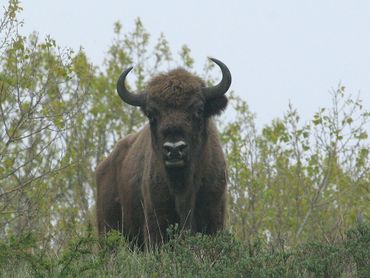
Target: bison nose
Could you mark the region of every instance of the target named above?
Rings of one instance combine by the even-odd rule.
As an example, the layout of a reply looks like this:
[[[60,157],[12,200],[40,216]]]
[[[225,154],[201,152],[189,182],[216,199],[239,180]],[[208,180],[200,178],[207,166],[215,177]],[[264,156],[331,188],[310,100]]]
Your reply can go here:
[[[167,159],[181,159],[185,156],[187,149],[188,146],[187,145],[184,141],[180,141],[176,142],[165,142],[163,145],[163,147],[164,153]]]

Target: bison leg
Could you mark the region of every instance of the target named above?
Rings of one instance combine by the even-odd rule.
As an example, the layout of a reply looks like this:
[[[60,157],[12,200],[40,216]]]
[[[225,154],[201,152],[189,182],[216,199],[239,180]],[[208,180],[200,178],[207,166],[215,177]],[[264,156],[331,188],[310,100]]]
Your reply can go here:
[[[144,237],[146,248],[156,248],[162,244],[166,241],[166,227],[164,219],[163,219],[165,215],[158,215],[153,209],[145,213],[144,233]]]
[[[199,232],[211,235],[214,234],[223,229],[224,225],[225,205],[225,193],[221,194],[212,194],[208,192],[208,195],[204,192],[200,191],[198,194],[196,202],[195,221],[197,224],[198,232]]]
[[[121,217],[122,219],[121,207],[119,203],[115,201],[110,202],[112,203],[105,203],[101,209],[97,211],[98,231],[100,235],[105,234],[114,229],[115,230],[121,231],[122,229],[122,224]]]
[[[157,198],[153,199],[149,206],[148,199],[144,199],[147,201],[144,205],[145,216],[144,217],[144,231],[145,245],[148,247],[156,247],[162,244],[168,240],[167,228],[171,225],[181,222],[179,216],[176,211],[175,201],[168,195],[162,191],[162,194],[158,194],[163,198]]]
[[[192,192],[188,192],[190,193],[180,194],[176,194],[175,198],[175,202],[176,210],[179,216],[180,220],[180,228],[183,229],[189,230],[193,232],[197,231],[196,223],[194,220],[195,197],[195,194]]]
[[[121,230],[121,220],[122,216],[120,203],[119,203],[117,187],[114,178],[112,167],[110,165],[109,160],[105,160],[104,162],[100,164],[96,171],[97,187],[97,202],[96,206],[97,212],[97,217],[98,231],[100,235],[106,234],[108,232],[113,229]]]

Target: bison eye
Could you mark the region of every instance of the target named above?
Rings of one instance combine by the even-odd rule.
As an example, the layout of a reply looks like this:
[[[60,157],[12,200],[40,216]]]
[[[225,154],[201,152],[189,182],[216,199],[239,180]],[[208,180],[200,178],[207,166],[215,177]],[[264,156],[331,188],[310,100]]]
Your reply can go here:
[[[201,118],[203,115],[204,110],[203,107],[199,107],[199,108],[195,110],[194,115],[196,118]]]
[[[147,110],[146,115],[148,119],[150,124],[153,125],[156,121],[156,113],[152,111],[148,111]]]
[[[149,109],[149,107],[145,109],[144,112],[148,119],[150,124],[151,124],[151,125],[155,123],[157,118],[158,114],[157,110],[150,107]]]
[[[149,118],[149,123],[152,124],[154,124],[156,120],[155,116],[152,114],[147,114],[148,120]]]

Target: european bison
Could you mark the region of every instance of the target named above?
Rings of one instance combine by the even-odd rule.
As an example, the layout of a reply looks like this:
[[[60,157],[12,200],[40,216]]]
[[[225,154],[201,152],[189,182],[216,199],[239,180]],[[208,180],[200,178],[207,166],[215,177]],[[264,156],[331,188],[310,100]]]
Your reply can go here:
[[[125,80],[132,67],[123,72],[117,83],[117,90],[120,97],[127,104],[140,107],[149,120],[149,124],[145,125],[139,132],[130,135],[118,142],[111,154],[99,164],[96,171],[97,189],[97,220],[99,233],[103,234],[112,229],[119,230],[132,241],[139,245],[158,246],[166,240],[166,229],[172,224],[178,223],[179,227],[206,234],[213,234],[222,229],[224,224],[226,181],[226,165],[217,130],[212,116],[219,114],[226,108],[227,102],[225,95],[231,84],[231,74],[225,64],[218,60],[211,58],[222,70],[222,79],[218,85],[207,88],[203,80],[181,68],[154,77],[148,84],[145,93],[137,94],[130,93],[125,86]]]

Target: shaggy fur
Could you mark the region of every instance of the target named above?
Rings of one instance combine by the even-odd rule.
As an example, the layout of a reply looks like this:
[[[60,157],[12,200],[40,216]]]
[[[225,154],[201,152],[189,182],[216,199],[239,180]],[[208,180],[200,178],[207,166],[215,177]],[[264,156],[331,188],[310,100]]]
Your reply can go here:
[[[212,235],[222,229],[224,224],[226,181],[226,165],[218,135],[212,116],[221,113],[227,105],[227,98],[222,96],[206,102],[201,92],[205,82],[183,69],[177,69],[165,74],[158,75],[148,83],[146,104],[141,108],[151,121],[138,132],[130,135],[118,142],[111,154],[96,169],[97,191],[97,218],[99,234],[103,234],[112,229],[119,230],[133,242],[141,246],[148,245],[157,246],[167,240],[166,229],[172,224],[178,223],[181,228]],[[180,168],[166,168],[163,158],[163,142],[181,140],[187,142],[189,151],[185,166]]]
[[[151,96],[159,100],[166,105],[173,105],[176,107],[180,107],[185,105],[193,95],[199,93],[202,87],[204,87],[204,82],[199,78],[191,74],[185,70],[181,68],[171,71],[167,74],[163,74],[159,75],[151,80],[148,84],[147,89]]]

